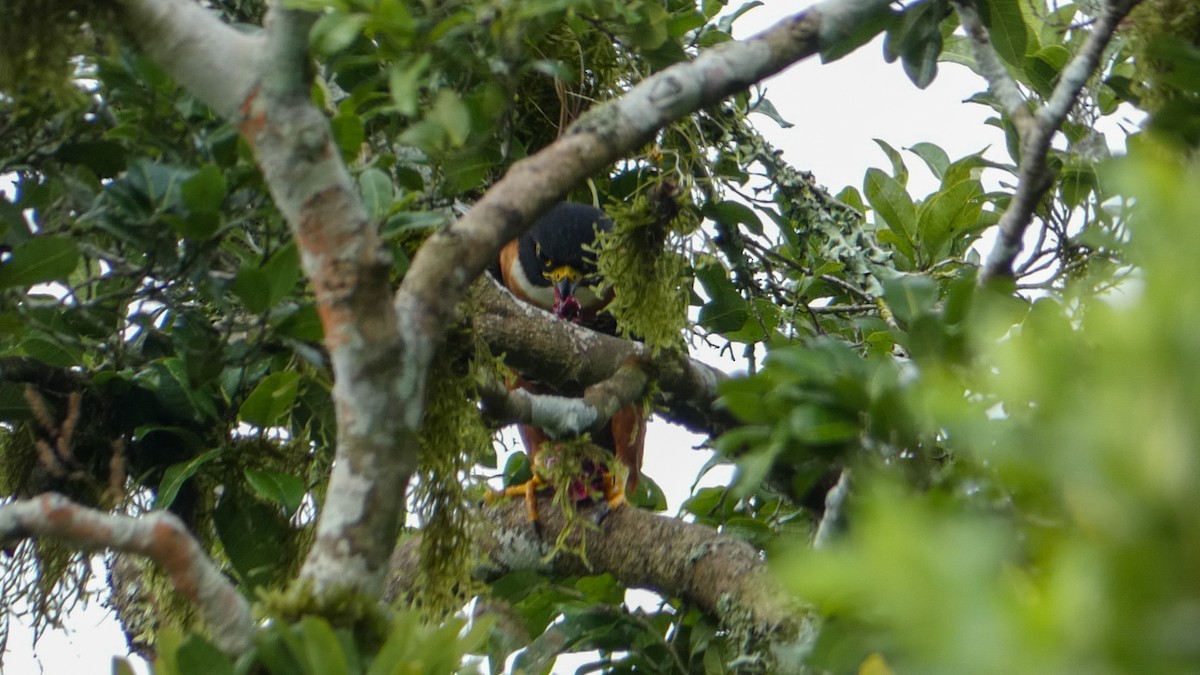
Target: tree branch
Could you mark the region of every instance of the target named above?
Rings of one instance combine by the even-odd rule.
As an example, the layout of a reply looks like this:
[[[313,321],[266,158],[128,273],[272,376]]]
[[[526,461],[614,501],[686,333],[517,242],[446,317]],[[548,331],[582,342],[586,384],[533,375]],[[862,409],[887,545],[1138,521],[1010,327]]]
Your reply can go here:
[[[715,436],[736,425],[738,421],[727,411],[716,407],[718,384],[728,378],[721,371],[681,354],[664,352],[651,358],[642,344],[598,333],[557,318],[516,299],[486,274],[473,287],[470,305],[474,313],[469,319],[473,328],[495,353],[502,353],[507,364],[522,374],[567,392],[581,392],[589,386],[612,377],[624,364],[635,362],[656,384],[654,404],[660,417],[696,432]]]
[[[197,3],[186,0],[120,0],[117,4],[123,25],[145,53],[197,98],[203,101],[224,117],[233,119],[239,107],[255,86],[257,66],[262,39],[248,35],[220,22],[214,15]]]
[[[483,559],[475,575],[487,582],[515,570],[534,571],[556,577],[609,573],[625,586],[650,589],[666,597],[678,598],[714,617],[735,635],[757,645],[768,644],[781,655],[810,638],[810,618],[800,604],[775,583],[760,552],[744,541],[704,526],[630,507],[620,508],[608,514],[596,529],[575,528],[565,546],[555,550],[555,544],[567,521],[548,496],[540,498],[538,529],[530,524],[523,500],[502,501],[482,510],[488,526],[481,544]],[[410,594],[417,577],[419,538],[406,541],[393,555],[393,575],[385,595],[389,601]],[[569,550],[584,543],[587,562]]]
[[[0,507],[0,542],[7,543],[30,537],[48,537],[61,539],[72,545],[83,548],[103,548],[147,556],[166,572],[175,589],[195,605],[207,623],[215,645],[227,654],[239,655],[251,647],[255,625],[247,601],[206,555],[203,549],[177,517],[166,511],[155,511],[139,517],[116,516],[83,507],[58,494],[48,493],[31,499],[14,501]]]
[[[954,0],[953,3],[959,16],[960,22],[971,42],[974,56],[981,75],[988,81],[989,89],[1012,119],[1020,135],[1024,136],[1034,122],[1025,97],[1021,92],[1016,82],[1010,75],[991,42],[990,35],[979,14],[973,0]]]
[[[1081,90],[1098,66],[1099,62],[1119,23],[1140,0],[1105,0],[1088,38],[1080,52],[1067,64],[1048,102],[1036,112],[1034,124],[1022,135],[1017,190],[999,221],[999,236],[979,277],[979,284],[985,284],[996,277],[1011,277],[1015,260],[1021,249],[1024,232],[1031,222],[1038,202],[1053,183],[1045,161],[1051,142],[1077,100]]]
[[[645,372],[635,364],[625,364],[609,378],[588,387],[581,398],[536,394],[524,389],[506,390],[499,382],[480,388],[484,412],[497,422],[503,424],[518,423],[534,426],[543,430],[552,438],[562,438],[600,429],[623,407],[638,400],[642,395],[649,382]]]

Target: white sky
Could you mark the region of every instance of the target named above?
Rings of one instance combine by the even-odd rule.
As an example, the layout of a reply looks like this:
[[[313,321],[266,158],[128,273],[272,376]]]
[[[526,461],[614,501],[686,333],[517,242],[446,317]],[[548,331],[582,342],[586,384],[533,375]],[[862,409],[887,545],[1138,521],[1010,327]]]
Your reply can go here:
[[[890,163],[872,139],[880,137],[899,150],[923,141],[939,144],[953,160],[991,145],[1003,156],[1003,138],[996,128],[983,125],[991,110],[962,101],[983,88],[983,82],[963,67],[943,64],[935,81],[925,92],[915,88],[898,65],[883,62],[880,39],[833,64],[823,65],[816,58],[802,63],[767,81],[767,94],[782,115],[796,126],[783,130],[764,116],[756,120],[767,137],[796,168],[814,172],[817,181],[835,193],[848,184],[861,189],[863,173],[873,165],[890,171]],[[123,636],[96,601],[72,616],[68,628],[45,635],[32,655],[29,633],[14,625],[5,657],[5,673],[79,673],[110,672],[112,655],[125,653]],[[685,498],[697,473],[709,455],[690,449],[703,439],[661,422],[650,425],[644,471],[667,491],[672,513]],[[752,10],[738,22],[738,38],[752,34],[786,15],[814,3],[789,0],[767,0],[764,6]],[[910,189],[919,197],[936,188],[937,183],[915,156],[905,152],[911,170]],[[719,484],[729,476],[728,469],[718,469],[704,483]],[[725,362],[725,367],[741,365]]]

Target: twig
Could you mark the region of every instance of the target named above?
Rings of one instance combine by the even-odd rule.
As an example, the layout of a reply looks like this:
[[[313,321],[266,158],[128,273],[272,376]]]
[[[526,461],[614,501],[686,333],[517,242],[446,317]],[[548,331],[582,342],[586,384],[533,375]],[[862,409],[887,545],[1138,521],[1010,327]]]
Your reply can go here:
[[[979,284],[985,284],[997,277],[1012,277],[1013,264],[1021,249],[1024,232],[1030,223],[1037,204],[1053,181],[1046,165],[1046,156],[1052,140],[1075,103],[1085,83],[1095,70],[1118,24],[1140,0],[1106,0],[1096,21],[1093,31],[1078,54],[1067,64],[1048,102],[1036,112],[1033,123],[1028,130],[1022,132],[1017,190],[999,222],[999,236],[979,276]]]
[[[991,42],[990,35],[976,9],[973,0],[952,0],[960,19],[962,26],[970,39],[976,63],[979,67],[981,75],[988,81],[989,89],[1013,120],[1022,137],[1033,124],[1034,120],[1028,108],[1026,99],[1014,79],[1010,76]]]

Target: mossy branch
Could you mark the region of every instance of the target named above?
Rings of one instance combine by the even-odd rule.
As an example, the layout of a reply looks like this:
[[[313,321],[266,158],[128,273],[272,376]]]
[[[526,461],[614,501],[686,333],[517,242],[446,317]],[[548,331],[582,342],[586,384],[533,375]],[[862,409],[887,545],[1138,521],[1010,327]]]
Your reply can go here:
[[[598,333],[558,319],[547,313],[517,300],[490,277],[485,276],[473,286],[472,316],[463,318],[470,321],[479,338],[486,342],[494,353],[503,354],[508,365],[529,377],[545,383],[561,391],[581,391],[592,385],[609,380],[621,369],[633,364],[655,384],[653,403],[658,414],[665,419],[699,433],[717,435],[737,424],[731,414],[715,406],[719,383],[728,378],[725,374],[684,354],[665,350],[653,356],[639,343]],[[621,377],[634,378],[633,372]]]
[[[177,591],[189,599],[206,619],[216,646],[228,654],[237,655],[249,649],[253,634],[253,622],[247,601],[208,557],[199,543],[176,516],[166,511],[157,511],[137,518],[112,515],[81,506],[58,494],[48,493],[32,499],[13,501],[0,507],[0,543],[6,544],[30,537],[48,537],[62,540],[77,548],[103,548],[146,555],[165,571]]]
[[[667,597],[677,598],[716,618],[746,648],[778,663],[812,637],[811,617],[803,606],[776,584],[760,551],[744,541],[702,525],[658,515],[632,507],[620,508],[608,514],[597,528],[587,528],[587,561],[571,549],[585,533],[579,528],[568,536],[567,546],[555,547],[555,542],[569,522],[548,496],[539,499],[539,528],[531,527],[522,500],[502,501],[481,510],[488,526],[481,542],[481,561],[474,574],[484,582],[521,569],[560,578],[589,574],[610,573],[625,586],[649,589]],[[417,579],[419,538],[401,544],[392,559],[392,575],[386,594],[389,599],[410,594]],[[786,669],[786,664],[777,663],[777,668]]]

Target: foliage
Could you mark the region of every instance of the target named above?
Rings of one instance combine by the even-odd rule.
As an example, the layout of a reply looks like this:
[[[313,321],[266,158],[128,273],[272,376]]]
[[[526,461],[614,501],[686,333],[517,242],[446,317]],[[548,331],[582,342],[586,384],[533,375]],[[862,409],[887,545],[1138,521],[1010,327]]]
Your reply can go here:
[[[168,632],[159,638],[159,655],[154,664],[156,674],[167,675],[268,673],[272,675],[380,675],[387,673],[417,673],[439,675],[459,672],[464,655],[476,648],[486,636],[488,624],[482,621],[467,627],[462,620],[451,619],[439,626],[427,625],[417,611],[398,612],[390,621],[391,629],[381,647],[366,651],[356,643],[356,634],[347,629],[334,627],[322,618],[310,615],[293,624],[275,623],[260,630],[255,637],[255,647],[234,662],[196,634],[184,636]]]
[[[682,515],[765,548],[785,585],[826,617],[807,665],[842,672],[1188,671],[1200,648],[1188,631],[1197,613],[1195,366],[1193,258],[1195,239],[1197,49],[1189,3],[1156,0],[1113,43],[1050,153],[1051,182],[1012,280],[977,288],[978,242],[1011,203],[1021,145],[1014,122],[990,93],[974,96],[1005,134],[1007,157],[983,151],[954,159],[931,142],[900,149],[878,140],[886,168],[867,168],[862,185],[830,193],[764,141],[751,120],[787,121],[756,89],[662,129],[648,146],[572,196],[606,206],[619,227],[601,245],[600,266],[618,287],[617,319],[656,350],[703,343],[745,355],[749,372],[724,384],[721,404],[741,422],[711,444],[738,471],[732,484],[695,490]],[[515,655],[515,668],[545,673],[563,652],[593,650],[604,672],[703,673],[781,668],[680,598],[664,598],[657,610],[625,608],[625,589],[609,574],[559,580],[521,571],[475,587],[468,508],[481,491],[465,477],[495,463],[474,399],[474,380],[495,362],[468,334],[452,334],[436,363],[414,498],[425,545],[419,612],[397,608],[386,631],[351,607],[313,609],[281,590],[294,576],[323,500],[336,437],[321,326],[283,221],[239,135],[127,46],[100,45],[72,3],[53,3],[60,43],[39,28],[25,43],[0,41],[0,172],[15,188],[0,199],[0,488],[8,499],[54,489],[88,505],[128,513],[166,507],[181,515],[225,572],[272,614],[246,658],[234,664],[195,634],[185,608],[167,612],[161,625],[138,622],[173,606],[161,577],[117,559],[112,576],[127,628],[158,647],[157,672],[454,672],[468,653],[485,654],[494,673]],[[402,2],[395,0],[290,0],[288,5],[322,12],[311,35],[319,72],[315,89],[369,213],[397,260],[396,283],[424,237],[521,159],[554,141],[573,119],[660,69],[727,40],[740,13],[718,1]],[[1092,27],[1086,4],[990,0],[976,3],[1006,70],[1034,102],[1044,102]],[[884,56],[923,88],[946,62],[979,69],[947,1],[925,0],[883,12],[823,52],[835,59],[884,31]],[[0,607],[31,599],[49,622],[83,590],[79,564],[44,543],[17,548]],[[1118,162],[1096,125],[1126,103],[1155,113]],[[75,74],[78,88],[51,100],[17,84],[11,73],[33,62],[43,83]],[[214,2],[229,22],[258,23],[262,2]],[[451,614],[473,596],[486,620],[467,628]],[[912,195],[912,171],[931,172],[937,189]],[[839,477],[851,485],[845,505],[825,501]],[[517,457],[503,470],[508,483],[530,473]],[[579,457],[553,470],[578,475]]]

